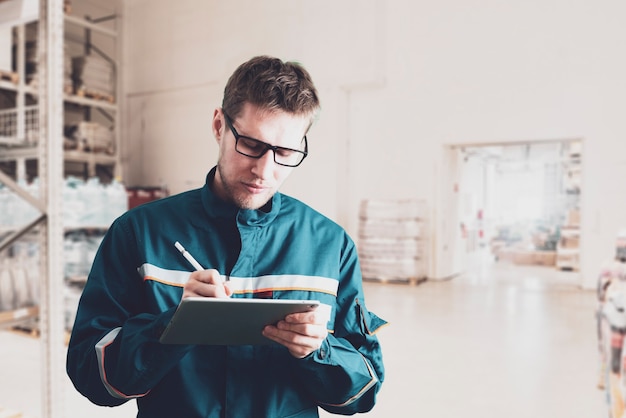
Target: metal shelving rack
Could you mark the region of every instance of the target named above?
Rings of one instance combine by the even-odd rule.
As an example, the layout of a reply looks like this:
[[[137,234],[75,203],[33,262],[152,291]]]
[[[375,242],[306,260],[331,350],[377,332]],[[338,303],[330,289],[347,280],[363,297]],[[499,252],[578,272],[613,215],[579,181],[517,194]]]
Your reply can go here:
[[[0,79],[0,89],[16,91],[15,139],[25,138],[27,117],[26,98],[28,94],[37,100],[37,145],[6,150],[0,155],[0,161],[16,160],[16,178],[26,178],[26,160],[38,161],[39,197],[35,197],[25,190],[10,176],[0,170],[0,181],[20,197],[36,208],[40,214],[32,222],[0,235],[0,251],[4,250],[25,235],[35,231],[38,237],[40,258],[39,273],[39,306],[4,312],[0,316],[0,327],[11,326],[38,317],[41,349],[41,392],[42,418],[62,417],[66,415],[63,403],[62,382],[65,377],[65,331],[63,290],[64,280],[64,227],[62,219],[62,196],[65,161],[72,161],[87,164],[89,175],[94,175],[96,165],[112,165],[119,177],[120,122],[118,104],[72,95],[63,90],[65,23],[83,27],[86,31],[95,31],[116,38],[116,54],[118,64],[121,51],[116,32],[91,21],[64,14],[65,0],[39,0],[38,61],[38,85],[36,89],[25,84],[24,25],[17,26],[18,43],[17,48],[17,69],[20,76],[17,84]],[[100,109],[111,113],[115,128],[116,155],[112,156],[76,151],[63,151],[64,107],[68,103]],[[121,98],[119,79],[116,88],[116,98]],[[0,142],[7,144],[10,138],[0,137]]]
[[[14,91],[16,95],[16,108],[0,111],[0,121],[9,120],[14,127],[12,135],[0,137],[0,143],[14,145],[23,144],[27,135],[39,135],[39,127],[37,113],[39,105],[25,105],[27,96],[38,98],[41,91],[25,84],[24,43],[24,25],[19,25],[18,30],[17,54],[18,60],[18,84],[4,80],[0,80],[0,90]],[[120,135],[119,108],[118,104],[72,94],[62,91],[63,104],[72,104],[87,108],[97,109],[109,114],[113,125],[117,127],[115,131],[115,137],[116,153],[112,155],[74,150],[67,150],[63,152],[63,161],[84,164],[86,168],[84,172],[86,177],[96,176],[96,166],[109,166],[114,168],[113,177],[121,177],[121,166],[119,162],[119,151],[121,143]],[[26,179],[26,161],[38,159],[39,152],[36,146],[24,147],[22,146],[4,150],[0,156],[0,162],[15,161],[16,165],[17,179]],[[83,19],[72,16],[65,15],[63,20],[86,30],[99,32],[113,38],[117,38],[116,32]],[[115,59],[116,64],[120,59]]]

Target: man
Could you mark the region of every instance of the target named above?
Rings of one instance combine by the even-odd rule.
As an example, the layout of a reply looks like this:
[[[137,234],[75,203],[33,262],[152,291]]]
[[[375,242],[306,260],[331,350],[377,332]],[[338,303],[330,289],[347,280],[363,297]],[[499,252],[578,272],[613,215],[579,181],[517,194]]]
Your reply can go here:
[[[81,299],[69,345],[67,371],[77,389],[96,404],[114,406],[136,398],[139,418],[250,417],[318,417],[318,407],[337,414],[351,414],[371,410],[384,377],[381,349],[374,333],[385,322],[366,310],[354,243],[339,226],[300,202],[277,191],[290,172],[308,156],[307,133],[319,109],[318,94],[307,71],[299,65],[263,55],[242,64],[227,81],[222,106],[213,112],[212,130],[219,147],[218,164],[207,174],[206,186],[132,209],[114,222],[100,246]],[[292,314],[263,330],[263,335],[278,344],[225,346],[160,344],[159,339],[181,299],[191,296],[233,298],[317,299],[322,303],[316,311]],[[189,273],[189,262],[173,247],[179,240],[205,269]]]

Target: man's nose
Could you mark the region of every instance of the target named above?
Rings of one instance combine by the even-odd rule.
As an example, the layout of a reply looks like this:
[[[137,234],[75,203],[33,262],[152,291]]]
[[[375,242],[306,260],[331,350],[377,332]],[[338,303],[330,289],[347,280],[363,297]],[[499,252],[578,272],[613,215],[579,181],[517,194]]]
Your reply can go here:
[[[274,150],[268,149],[261,157],[257,159],[253,169],[253,173],[260,178],[268,178],[272,176],[272,172],[275,167],[274,154]]]

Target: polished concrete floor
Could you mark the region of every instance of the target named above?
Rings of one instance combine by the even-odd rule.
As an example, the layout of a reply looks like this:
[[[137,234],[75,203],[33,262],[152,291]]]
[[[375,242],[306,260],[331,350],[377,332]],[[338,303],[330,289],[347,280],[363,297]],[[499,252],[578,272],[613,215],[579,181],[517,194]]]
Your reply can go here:
[[[477,262],[468,274],[446,281],[429,281],[416,286],[365,282],[368,308],[391,323],[378,333],[383,346],[387,375],[376,408],[366,416],[380,418],[407,417],[449,418],[453,417],[508,418],[608,418],[603,392],[597,389],[598,373],[594,319],[595,293],[579,289],[576,274],[543,267],[521,267],[503,263]],[[9,332],[0,332],[0,412],[2,407],[22,412],[26,418],[41,418],[39,397],[40,381],[38,340]],[[66,414],[61,418],[129,418],[135,416],[134,405],[129,404],[113,409],[93,406],[76,394],[67,379],[64,384]]]
[[[386,381],[371,417],[486,418],[506,417],[511,418],[585,418],[608,417],[604,393],[597,389],[599,371],[594,316],[595,292],[580,290],[576,273],[564,272],[544,267],[522,267],[501,263],[475,265],[472,272],[449,281],[425,283],[417,287],[367,285],[368,307],[391,322],[390,326],[380,332],[387,369]]]

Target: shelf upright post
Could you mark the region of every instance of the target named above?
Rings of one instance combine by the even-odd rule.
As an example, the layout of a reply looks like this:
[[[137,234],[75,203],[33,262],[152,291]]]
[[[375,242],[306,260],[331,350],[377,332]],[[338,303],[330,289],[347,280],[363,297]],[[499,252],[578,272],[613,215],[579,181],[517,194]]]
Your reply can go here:
[[[26,140],[25,95],[25,85],[26,73],[25,58],[26,48],[25,23],[20,23],[17,27],[17,46],[16,51],[17,65],[18,83],[16,93],[16,130],[15,134],[18,142],[23,142]],[[16,176],[18,180],[26,180],[26,159],[16,159]]]
[[[125,22],[123,19],[123,14],[121,10],[123,2],[119,0],[115,2],[116,7],[115,11],[116,15],[116,29],[117,35],[115,38],[115,58],[116,62],[115,71],[115,88],[114,90],[116,107],[116,111],[113,115],[113,121],[115,129],[115,147],[116,163],[114,167],[114,176],[121,181],[125,180],[121,161],[121,157],[125,149],[123,149],[122,132],[126,132],[124,122],[125,122],[122,111],[125,107],[125,96],[122,92],[126,91],[124,83],[123,70],[125,68],[123,43]]]
[[[47,207],[47,221],[42,231],[40,253],[41,260],[40,273],[40,317],[42,376],[42,418],[65,417],[63,401],[63,383],[65,376],[64,366],[65,361],[63,307],[63,228],[62,215],[63,157],[63,61],[64,29],[63,0],[40,0],[39,40],[39,124],[40,128],[39,155],[40,195]]]

